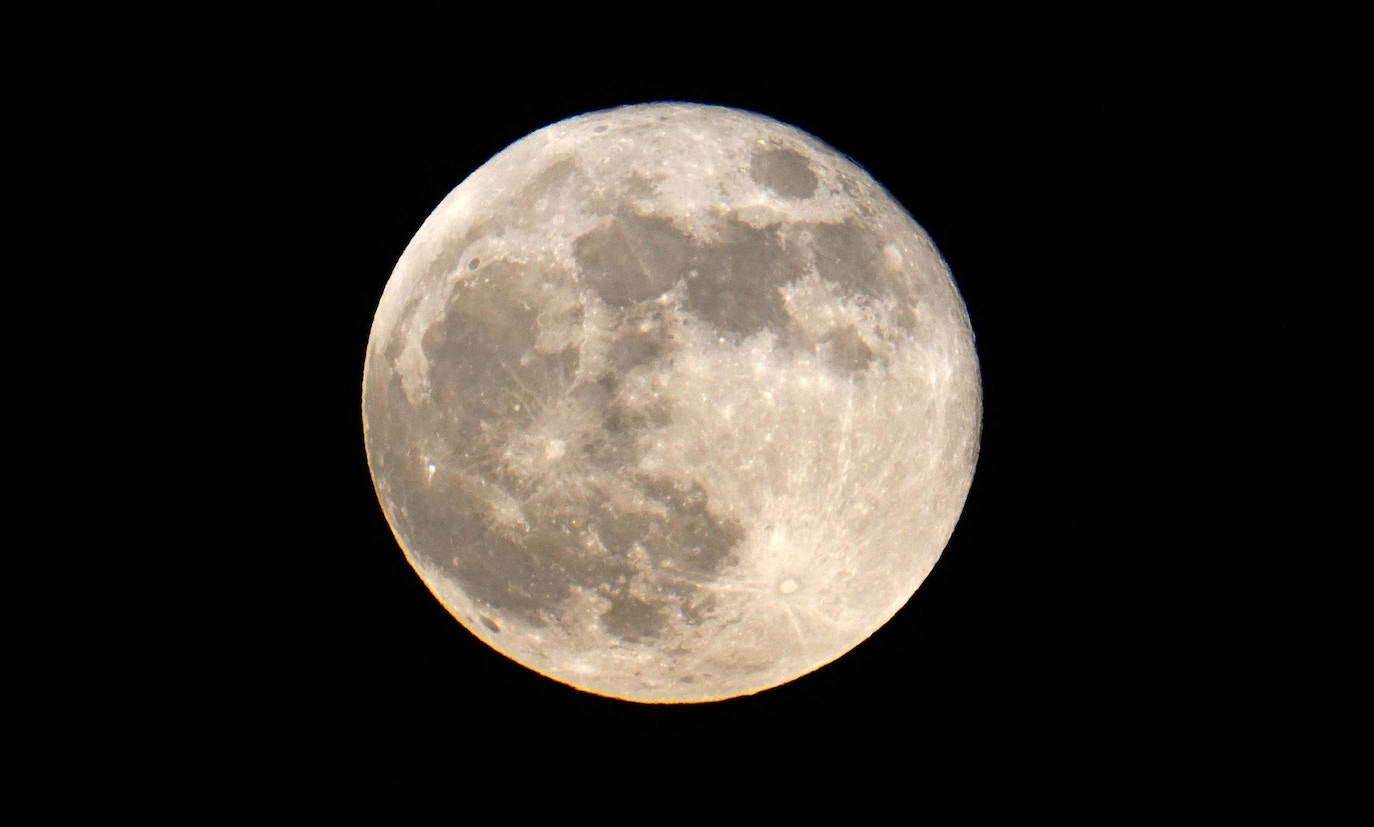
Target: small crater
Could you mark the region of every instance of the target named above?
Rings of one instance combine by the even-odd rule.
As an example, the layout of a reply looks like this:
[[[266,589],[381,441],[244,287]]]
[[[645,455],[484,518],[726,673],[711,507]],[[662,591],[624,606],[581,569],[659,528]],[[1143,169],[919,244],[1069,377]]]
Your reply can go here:
[[[750,164],[750,176],[758,183],[777,195],[792,199],[804,199],[813,195],[817,187],[817,177],[809,167],[807,158],[794,150],[786,149],[772,149],[753,153]]]
[[[883,259],[885,264],[891,269],[898,270],[902,267],[904,260],[900,249],[895,244],[889,243],[883,247]]]
[[[479,618],[484,626],[494,633],[499,633],[501,630],[499,625],[492,619],[484,615],[479,615]]]
[[[467,264],[469,270],[475,270],[479,267],[481,262],[480,258],[475,257],[469,261],[468,266]]]
[[[797,582],[791,578],[783,579],[778,587],[780,592],[785,595],[789,595],[798,591],[799,586]]]
[[[564,457],[567,451],[567,446],[564,440],[555,438],[548,440],[545,450],[545,459],[550,462],[556,462]]]

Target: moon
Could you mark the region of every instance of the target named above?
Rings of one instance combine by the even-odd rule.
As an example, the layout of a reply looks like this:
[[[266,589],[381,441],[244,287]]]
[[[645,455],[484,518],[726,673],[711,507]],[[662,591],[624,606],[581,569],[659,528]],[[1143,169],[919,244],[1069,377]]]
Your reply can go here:
[[[979,370],[968,313],[948,268],[928,235],[866,171],[813,136],[762,115],[716,106],[659,102],[590,113],[547,126],[514,143],[468,177],[437,206],[399,258],[377,308],[366,354],[362,401],[365,448],[379,502],[407,559],[437,599],[473,635],[520,664],[585,692],[645,703],[703,702],[756,693],[805,675],[845,654],[894,617],[926,578],[954,531],[975,471],[982,412]]]

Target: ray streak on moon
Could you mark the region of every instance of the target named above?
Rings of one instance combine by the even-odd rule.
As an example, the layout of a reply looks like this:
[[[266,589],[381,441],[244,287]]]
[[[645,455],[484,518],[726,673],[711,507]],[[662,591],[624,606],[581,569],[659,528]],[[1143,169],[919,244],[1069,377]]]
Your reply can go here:
[[[375,315],[363,380],[364,438],[378,497],[406,556],[436,597],[471,633],[525,666],[586,691],[642,702],[701,702],[755,692],[787,682],[843,655],[893,617],[929,573],[954,528],[974,471],[981,418],[981,394],[971,328],[953,279],[924,230],[863,170],[810,135],[756,114],[696,104],[652,104],[593,113],[556,124],[518,141],[471,175],[436,208],[398,261]]]

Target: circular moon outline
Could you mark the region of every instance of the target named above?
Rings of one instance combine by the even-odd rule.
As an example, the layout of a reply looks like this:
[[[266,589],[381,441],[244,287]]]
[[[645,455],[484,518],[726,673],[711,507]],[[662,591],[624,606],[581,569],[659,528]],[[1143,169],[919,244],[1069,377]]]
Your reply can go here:
[[[855,163],[809,134],[756,113],[700,104],[656,103],[595,112],[552,124],[514,143],[468,177],[439,204],[404,250],[381,297],[369,339],[363,381],[364,440],[377,497],[408,561],[444,607],[477,638],[524,666],[583,691],[642,703],[701,702],[751,694],[791,681],[844,655],[892,618],[927,577],[953,532],[973,478],[981,433],[982,397],[972,327],[953,278],[931,239],[887,192]]]

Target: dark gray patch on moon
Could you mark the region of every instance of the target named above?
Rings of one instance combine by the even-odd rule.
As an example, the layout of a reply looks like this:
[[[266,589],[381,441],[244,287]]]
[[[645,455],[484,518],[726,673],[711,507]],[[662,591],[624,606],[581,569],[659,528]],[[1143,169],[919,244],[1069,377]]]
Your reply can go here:
[[[647,479],[643,485],[644,494],[666,507],[667,517],[652,512],[645,515],[621,514],[614,528],[607,524],[613,544],[627,552],[638,542],[655,566],[706,578],[714,576],[721,568],[734,562],[734,550],[744,538],[743,528],[738,522],[711,515],[707,495],[699,484],[686,485],[669,478]]]
[[[723,223],[722,239],[707,244],[679,230],[666,219],[621,212],[610,224],[580,236],[575,243],[575,255],[581,276],[609,306],[624,308],[655,299],[685,280],[688,295],[686,310],[739,338],[768,329],[778,329],[788,321],[778,288],[792,273],[785,265],[786,254],[773,228],[758,229],[734,218]]]
[[[611,608],[600,615],[603,626],[610,635],[627,642],[637,642],[655,636],[666,628],[670,621],[670,616],[661,602],[657,603],[622,591],[608,590],[602,594],[610,600]]]
[[[495,422],[509,419],[512,414],[529,413],[515,408],[523,399],[522,385],[549,383],[572,366],[569,359],[538,359],[521,364],[520,355],[532,351],[538,337],[537,312],[512,291],[525,265],[498,260],[487,262],[467,281],[456,288],[447,306],[445,320],[430,326],[421,339],[423,351],[430,367],[428,374],[434,408],[450,413],[453,422],[444,426],[446,430],[456,424],[461,430],[458,439],[480,438],[476,430],[481,421]]]
[[[757,227],[727,216],[709,244],[677,229],[667,220],[621,210],[609,224],[582,235],[573,245],[579,278],[614,310],[605,360],[595,381],[573,386],[582,356],[577,340],[552,353],[537,350],[541,327],[582,325],[585,309],[537,286],[571,278],[530,261],[467,258],[463,276],[452,290],[443,318],[426,329],[420,342],[428,366],[429,404],[410,405],[420,425],[399,439],[388,433],[383,444],[429,445],[434,471],[422,461],[374,452],[373,461],[391,477],[406,477],[406,533],[415,549],[450,549],[440,564],[478,604],[537,627],[557,620],[549,613],[579,589],[599,595],[609,606],[600,618],[606,632],[625,641],[641,641],[662,632],[675,619],[694,626],[709,616],[711,603],[694,595],[732,564],[745,532],[739,524],[714,517],[701,487],[666,479],[633,478],[627,482],[650,507],[627,509],[610,504],[594,479],[623,478],[640,459],[639,437],[671,420],[671,396],[628,404],[620,392],[627,377],[674,358],[673,313],[689,313],[734,341],[767,329],[781,334],[780,341],[815,350],[831,368],[848,374],[865,371],[875,356],[853,325],[837,326],[813,340],[791,318],[778,288],[813,267],[849,297],[892,296],[900,287],[884,269],[881,240],[857,222],[806,224],[810,249],[782,242],[776,226]],[[540,419],[581,423],[550,459]],[[522,197],[566,185],[577,177],[571,164],[561,164]],[[407,399],[394,379],[384,409]],[[657,300],[681,283],[680,308]]]
[[[568,277],[534,263],[486,259],[454,286],[442,318],[425,330],[420,342],[428,367],[429,396],[414,405],[402,391],[398,375],[373,427],[384,445],[415,445],[418,455],[400,456],[374,449],[372,461],[406,492],[402,530],[429,565],[438,565],[471,599],[497,616],[540,627],[556,622],[575,590],[598,595],[608,605],[600,619],[606,633],[626,641],[640,641],[660,633],[670,622],[701,623],[711,604],[695,595],[697,584],[711,583],[732,563],[745,531],[738,523],[714,517],[701,486],[633,475],[644,432],[667,424],[672,411],[667,397],[629,405],[618,391],[630,375],[673,357],[670,310],[634,288],[656,277],[638,263],[635,244],[678,250],[681,264],[703,255],[665,222],[632,215],[611,232],[594,235],[582,252],[596,277],[586,279],[621,300],[600,375],[576,381],[582,354],[578,342],[551,353],[537,350],[541,325],[581,324],[584,311],[580,303],[568,307],[557,291],[539,291],[539,284]],[[641,506],[612,505],[605,487],[609,479],[630,487]],[[393,434],[385,425],[404,405],[407,434]],[[645,253],[657,261],[665,261],[662,248]],[[482,624],[496,633],[491,617],[478,615]]]
[[[517,617],[530,625],[543,626],[556,621],[560,610],[548,610],[565,602],[576,588],[600,595],[610,604],[600,617],[607,632],[629,642],[659,634],[675,616],[693,624],[701,622],[710,605],[692,598],[696,585],[713,583],[736,558],[735,552],[745,533],[739,523],[712,516],[700,488],[684,489],[671,483],[650,482],[643,490],[660,508],[622,511],[603,501],[594,507],[576,495],[523,503],[524,526],[513,532],[500,531],[490,518],[490,505],[462,486],[439,488],[439,500],[416,504],[433,513],[450,515],[446,522],[429,521],[416,538],[454,551],[444,567],[470,597],[508,617]],[[453,520],[454,511],[466,519]]]
[[[820,340],[818,349],[829,365],[843,372],[856,373],[865,371],[874,358],[874,354],[853,325],[836,328]]]
[[[915,323],[909,309],[918,303],[917,286],[906,284],[900,271],[885,263],[883,239],[861,221],[797,223],[786,228],[790,241],[784,242],[779,224],[756,227],[732,215],[721,216],[717,237],[708,242],[683,232],[666,219],[622,210],[607,224],[578,237],[573,248],[581,281],[593,288],[604,302],[630,316],[653,314],[655,301],[680,283],[686,286],[686,298],[682,310],[713,326],[733,342],[766,330],[779,334],[781,339],[811,348],[826,341],[833,356],[829,364],[844,372],[862,371],[875,356],[852,329],[839,329],[816,341],[798,334],[779,289],[813,268],[822,279],[837,286],[844,297],[860,301],[895,298],[899,307],[908,308],[891,321],[906,331]],[[628,325],[618,341],[614,358],[623,370],[661,355],[666,339],[662,326],[648,336],[636,335]],[[802,230],[807,241],[797,241]]]
[[[648,365],[667,355],[674,346],[672,331],[673,321],[665,311],[664,307],[654,302],[642,302],[626,311],[624,320],[615,331],[615,337],[609,356],[612,380],[619,375],[627,374],[636,368]]]
[[[743,337],[765,330],[779,330],[790,321],[778,287],[798,273],[788,268],[787,255],[773,227],[757,229],[741,221],[732,220],[725,222],[721,242],[702,248],[693,262],[693,275],[687,280],[688,306],[695,314],[735,337]]]
[[[688,237],[673,228],[671,222],[665,219],[623,212],[609,224],[580,236],[575,243],[575,256],[582,278],[596,289],[601,298],[613,307],[622,307],[655,298],[672,287],[684,273],[692,250]]]
[[[814,223],[806,225],[812,236],[812,248],[815,254],[815,265],[821,278],[839,285],[847,296],[869,296],[885,298],[899,293],[893,278],[887,274],[883,258],[883,240],[872,230],[854,219],[839,223]]]
[[[817,187],[817,177],[808,164],[808,159],[794,150],[778,148],[753,152],[750,163],[750,175],[753,180],[779,196],[791,199],[804,199],[813,195]]]
[[[660,633],[676,616],[691,626],[701,623],[709,612],[711,603],[696,596],[697,586],[714,582],[726,568],[739,561],[735,552],[746,534],[739,522],[711,515],[706,495],[699,485],[685,486],[671,479],[640,479],[641,492],[659,508],[639,510],[614,509],[602,504],[591,526],[608,551],[618,559],[631,562],[627,579],[600,593],[611,601],[611,608],[603,617],[608,632],[629,642]],[[654,584],[649,593],[631,591],[631,581],[636,574]]]

